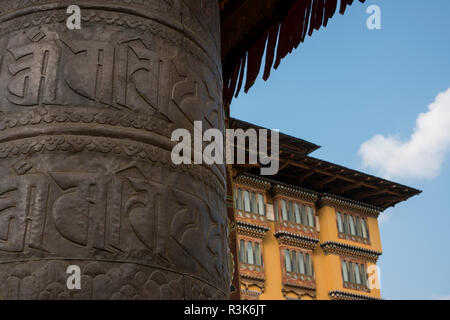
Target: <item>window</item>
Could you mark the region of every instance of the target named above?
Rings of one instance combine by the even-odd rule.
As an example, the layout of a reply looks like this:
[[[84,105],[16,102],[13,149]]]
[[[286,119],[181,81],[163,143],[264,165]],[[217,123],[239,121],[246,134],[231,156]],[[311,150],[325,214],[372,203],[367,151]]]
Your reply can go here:
[[[305,205],[292,201],[282,199],[280,200],[281,214],[281,219],[284,221],[302,225],[313,228],[315,227],[315,222],[314,209],[310,206]],[[277,209],[278,208],[277,201],[275,201],[275,206],[276,210],[275,211],[277,217],[279,213]]]
[[[289,250],[286,249],[285,252],[285,263],[286,271],[288,272],[292,272],[292,268],[291,257]]]
[[[241,263],[243,263],[258,266],[262,266],[262,256],[260,243],[241,239],[239,242],[239,258]]]
[[[299,251],[286,249],[284,250],[285,256],[285,266],[286,272],[299,274],[312,277],[313,275],[313,270],[311,257],[309,253],[304,253]]]
[[[367,291],[368,289],[367,277],[366,268],[365,264],[361,263],[354,262],[352,261],[342,260],[342,272],[344,287],[346,287],[354,289]]]
[[[239,188],[235,190],[235,208],[238,210],[245,211],[245,212],[257,214],[261,216],[265,216],[265,205],[264,198],[263,194],[245,190]]]
[[[297,224],[301,224],[301,218],[299,206],[296,202],[294,205],[295,217],[295,221]]]
[[[250,201],[250,196],[248,191],[246,190],[245,189],[243,193],[244,195],[244,211],[249,212],[251,212]]]
[[[340,212],[336,213],[337,222],[337,226],[338,232],[341,238],[344,238],[365,243],[369,243],[369,235],[367,226],[367,222],[365,218],[354,216]]]
[[[259,194],[257,195],[258,199],[258,211],[260,215],[265,215],[265,212],[264,199],[262,194]]]
[[[307,206],[306,208],[307,210],[308,221],[308,225],[311,227],[314,227],[314,216],[313,209],[311,207]]]
[[[247,262],[246,255],[247,257],[245,250],[245,242],[244,240],[240,240],[239,251],[239,258],[241,262],[245,263]]]
[[[338,228],[338,232],[340,233],[344,233],[344,228],[343,224],[342,215],[340,212],[337,212],[337,216]]]
[[[254,253],[255,257],[255,264],[259,266],[263,265],[262,264],[261,257],[261,252],[259,243],[254,243],[255,247]]]
[[[250,264],[255,264],[254,259],[255,261],[254,256],[253,243],[251,242],[247,242],[247,263]]]
[[[281,205],[282,218],[284,221],[288,221],[288,216],[287,212],[286,201],[284,200],[282,200]]]
[[[346,261],[342,261],[342,268],[343,278],[344,282],[349,282],[349,275],[348,270],[347,263]]]

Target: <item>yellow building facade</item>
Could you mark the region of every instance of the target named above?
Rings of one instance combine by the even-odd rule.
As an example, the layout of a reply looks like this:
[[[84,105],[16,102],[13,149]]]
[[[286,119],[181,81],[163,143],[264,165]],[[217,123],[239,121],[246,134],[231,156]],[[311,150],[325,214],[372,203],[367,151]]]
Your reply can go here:
[[[308,143],[288,136],[281,136],[281,162],[280,173],[269,178],[261,176],[246,167],[233,166],[232,173],[234,222],[232,229],[236,236],[236,265],[238,269],[239,299],[286,300],[337,299],[341,300],[382,299],[377,262],[382,252],[378,217],[383,210],[421,192],[414,189],[307,156],[301,145],[308,149]],[[283,153],[283,148],[290,151]],[[303,152],[302,157],[295,158]]]

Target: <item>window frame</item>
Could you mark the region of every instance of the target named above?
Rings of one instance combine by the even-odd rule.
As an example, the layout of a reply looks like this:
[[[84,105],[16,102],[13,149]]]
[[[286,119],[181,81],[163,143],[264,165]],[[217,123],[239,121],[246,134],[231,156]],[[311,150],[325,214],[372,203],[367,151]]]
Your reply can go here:
[[[283,223],[293,224],[299,226],[301,226],[303,231],[308,230],[308,232],[317,232],[316,209],[314,204],[304,201],[299,199],[282,196],[275,196],[273,201],[274,203],[274,208],[279,210],[275,210],[275,221],[279,221]],[[296,207],[298,207],[298,212],[297,214]],[[307,213],[310,212],[310,215]]]
[[[239,255],[239,263],[256,267],[260,267],[262,271],[264,266],[263,257],[263,245],[262,241],[260,241],[246,237],[238,237],[239,249],[238,247]],[[249,244],[251,247],[251,259],[253,260],[253,264],[249,262]],[[244,245],[244,251],[243,249],[242,242]],[[244,260],[241,259],[244,258]]]
[[[370,234],[368,228],[368,217],[364,215],[348,211],[335,208],[336,224],[337,232],[339,238],[351,241],[362,243],[367,245],[371,244]],[[340,228],[339,218],[341,220],[343,231]],[[352,234],[352,221],[353,223],[354,234]],[[363,237],[365,233],[366,237]]]
[[[236,213],[241,211],[244,216],[247,214],[257,216],[251,218],[255,218],[259,219],[261,217],[267,218],[267,202],[266,191],[238,184],[233,184],[234,193],[234,209]],[[246,199],[246,194],[248,194],[248,199]]]
[[[314,269],[312,260],[312,252],[307,252],[298,248],[285,247],[281,248],[281,252],[283,252],[282,261],[284,261],[284,270],[287,276],[291,279],[293,275],[301,281],[315,281]]]
[[[359,291],[370,292],[368,285],[367,262],[353,259],[346,257],[341,257],[341,272],[343,287],[349,289],[357,290]],[[344,265],[347,270],[347,273],[344,272]],[[358,277],[360,283],[357,283]]]

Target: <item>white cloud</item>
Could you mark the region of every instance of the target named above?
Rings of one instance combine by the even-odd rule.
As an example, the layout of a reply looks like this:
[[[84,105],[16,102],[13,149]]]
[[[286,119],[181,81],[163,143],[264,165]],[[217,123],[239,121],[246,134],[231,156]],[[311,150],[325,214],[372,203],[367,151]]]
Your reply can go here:
[[[369,140],[362,144],[359,150],[359,154],[362,158],[364,167],[375,170],[384,177],[389,178],[433,178],[437,176],[448,152],[450,148],[450,88],[448,90],[439,94],[433,103],[429,105],[427,112],[419,114],[416,121],[416,125],[413,133],[408,141],[403,141],[397,136],[390,136],[376,135]]]

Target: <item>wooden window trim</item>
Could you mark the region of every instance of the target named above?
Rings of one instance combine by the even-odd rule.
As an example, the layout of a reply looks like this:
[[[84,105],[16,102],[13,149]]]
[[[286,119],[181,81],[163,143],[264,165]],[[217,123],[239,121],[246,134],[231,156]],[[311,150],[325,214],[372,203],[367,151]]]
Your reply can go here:
[[[258,217],[262,217],[267,218],[267,198],[266,191],[263,189],[259,189],[244,185],[238,184],[233,184],[233,199],[234,209],[236,212],[241,211],[248,214],[253,215],[257,215]],[[251,201],[252,196],[251,195],[252,193],[255,194],[256,204],[255,204],[257,209],[258,207],[258,194],[262,195],[263,199],[263,206],[264,214],[262,215],[258,212],[245,211],[244,198],[244,191],[248,191],[249,193],[250,211],[252,206]],[[243,204],[243,209],[242,210],[237,208],[237,201],[236,197],[238,190],[237,192],[238,188],[242,190],[242,196],[241,196]]]
[[[284,246],[280,248],[281,259],[283,262],[282,264],[284,273],[288,278],[292,278],[295,273],[297,280],[304,281],[315,281],[315,276],[313,260],[312,252],[291,247]],[[291,267],[293,263],[292,256],[292,252],[296,252],[296,259],[297,267],[299,272],[287,271],[286,260],[286,251],[289,251]],[[304,264],[305,274],[300,273],[300,268],[298,268],[298,254],[303,254],[303,260]],[[311,274],[309,276],[308,273],[307,259],[306,256],[309,255],[310,266],[311,270]],[[300,279],[303,277],[305,279]]]
[[[340,263],[342,282],[344,288],[349,289],[366,292],[366,293],[370,293],[370,290],[368,286],[368,277],[367,270],[368,266],[366,262],[361,260],[353,259],[354,258],[341,257]],[[364,266],[365,273],[364,275],[364,279],[359,279],[364,283],[358,285],[356,282],[356,274],[354,274],[355,270],[354,269],[353,264],[358,264],[358,268],[361,269],[361,265]],[[345,281],[343,271],[344,273],[343,267],[343,263],[347,263],[347,269],[350,270],[350,275],[347,275],[349,281]],[[353,277],[349,276],[353,274],[354,282],[352,282],[352,278]],[[361,278],[361,270],[359,270],[359,274]]]
[[[339,238],[368,245],[371,245],[370,232],[369,230],[368,217],[364,215],[345,210],[335,209],[335,216],[337,232]],[[357,235],[352,235],[346,231],[350,232],[350,223],[348,217],[352,216],[355,224],[355,234]],[[339,232],[338,212],[341,214],[344,232]],[[361,219],[361,236],[358,236],[357,233],[358,226],[357,225],[357,218]],[[367,238],[362,237],[363,234],[362,229],[363,228],[362,221],[364,221],[366,226],[366,230]]]
[[[290,223],[307,228],[308,232],[317,232],[317,220],[316,222],[317,211],[314,203],[309,202],[299,199],[282,195],[278,195],[273,198],[274,208],[275,210],[275,203],[277,203],[278,212],[274,211],[275,221]],[[307,225],[300,223],[295,222],[295,203],[299,205],[300,216],[302,214],[301,210],[301,206],[308,207],[312,208],[312,218],[314,226],[313,227],[309,226],[309,219],[307,209],[305,215],[308,222]],[[287,215],[289,219],[289,207],[288,203],[291,202],[292,204],[292,213],[294,221],[284,220],[282,214],[282,200],[286,200]],[[301,218],[301,222],[303,222],[303,218]]]

